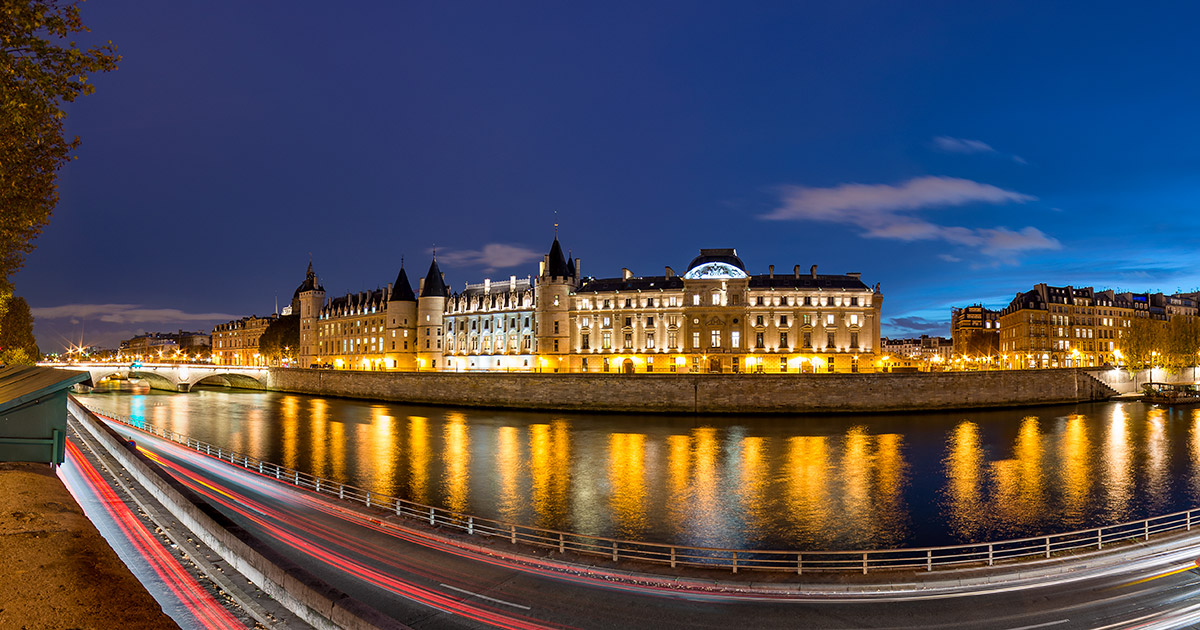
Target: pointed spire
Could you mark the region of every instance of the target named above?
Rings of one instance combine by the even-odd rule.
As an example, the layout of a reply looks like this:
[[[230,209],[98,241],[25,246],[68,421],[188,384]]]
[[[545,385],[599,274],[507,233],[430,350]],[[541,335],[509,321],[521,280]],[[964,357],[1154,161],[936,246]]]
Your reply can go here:
[[[389,302],[399,302],[403,301],[412,302],[416,302],[416,297],[405,271],[402,256],[400,269],[393,287]]]
[[[449,291],[442,277],[442,274],[435,257],[432,262],[425,278],[420,297],[448,297]]]
[[[567,262],[567,275],[570,277],[574,277],[576,274],[576,270],[572,251],[568,249]]]
[[[549,259],[546,271],[546,275],[553,277],[565,277],[569,275],[567,265],[559,242],[556,236],[548,256]]]

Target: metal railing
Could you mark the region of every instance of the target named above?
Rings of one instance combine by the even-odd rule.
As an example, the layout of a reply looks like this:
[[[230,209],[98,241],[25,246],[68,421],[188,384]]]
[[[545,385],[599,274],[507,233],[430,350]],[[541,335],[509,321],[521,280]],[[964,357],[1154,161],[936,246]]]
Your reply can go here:
[[[844,551],[754,550],[688,546],[617,539],[521,525],[467,514],[406,500],[326,479],[229,450],[135,419],[97,410],[79,404],[95,414],[188,447],[193,450],[299,488],[330,497],[355,502],[427,525],[457,530],[472,536],[492,537],[539,548],[597,556],[616,561],[645,562],[680,567],[740,570],[766,570],[804,572],[867,572],[883,570],[932,570],[945,567],[984,566],[1019,559],[1050,558],[1057,553],[1081,550],[1101,550],[1107,545],[1138,540],[1149,540],[1152,535],[1191,530],[1200,512],[1199,508],[1136,521],[1071,532],[992,542],[933,547]]]

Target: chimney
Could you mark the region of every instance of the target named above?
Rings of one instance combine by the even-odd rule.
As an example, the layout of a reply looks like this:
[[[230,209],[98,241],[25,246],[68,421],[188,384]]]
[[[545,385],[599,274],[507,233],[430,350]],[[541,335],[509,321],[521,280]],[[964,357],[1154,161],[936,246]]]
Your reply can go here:
[[[769,265],[769,278],[773,279],[774,275],[774,270],[775,266],[772,264],[773,265]]]
[[[624,280],[629,280],[632,276],[632,272],[627,268],[623,268],[622,271],[622,276]]]
[[[848,272],[846,275],[849,277],[856,279],[860,279],[861,277],[861,272]]]
[[[390,299],[392,294],[392,287],[393,287],[392,283],[388,283],[387,286],[386,294],[387,299]]]
[[[665,269],[665,277],[668,279],[675,277],[675,273],[671,266],[666,266]]]
[[[575,278],[581,277],[581,259],[576,257],[575,262]]]
[[[800,264],[799,266],[798,264],[794,266],[794,276],[797,280],[799,278]]]
[[[817,272],[817,266],[818,265],[814,264],[811,267],[810,272],[812,279],[816,279],[817,275],[816,270]]]

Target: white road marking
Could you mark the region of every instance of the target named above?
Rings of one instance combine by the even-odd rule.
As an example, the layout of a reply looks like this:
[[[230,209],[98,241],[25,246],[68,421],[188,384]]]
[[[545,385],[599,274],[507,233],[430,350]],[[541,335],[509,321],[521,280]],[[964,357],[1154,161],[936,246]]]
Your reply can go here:
[[[1032,625],[1023,626],[1016,628],[1010,630],[1033,630],[1031,629],[1046,627],[1065,623],[1069,623],[1069,618],[1060,620],[1048,622]]]
[[[446,584],[440,584],[442,587],[474,597],[500,604],[509,606],[525,610],[530,610],[530,606],[527,606],[493,598],[480,594]]]

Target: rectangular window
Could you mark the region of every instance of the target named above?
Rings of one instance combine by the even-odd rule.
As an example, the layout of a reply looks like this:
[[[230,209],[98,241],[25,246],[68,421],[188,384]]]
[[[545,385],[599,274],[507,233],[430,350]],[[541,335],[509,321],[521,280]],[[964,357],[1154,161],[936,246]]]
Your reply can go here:
[[[623,349],[632,349],[632,333],[624,333],[623,338]]]
[[[850,305],[853,306],[858,306],[858,298],[856,297],[851,297],[850,300]]]
[[[631,300],[630,298],[626,298],[624,303],[624,307],[627,308],[631,308]]]
[[[710,330],[710,347],[717,348],[721,347],[721,334],[719,330]]]
[[[812,332],[803,332],[803,348],[811,348],[812,344]]]
[[[758,306],[763,306],[764,304],[764,298],[761,296],[757,296],[755,299],[755,305]]]
[[[788,332],[781,332],[780,337],[779,348],[783,349],[787,348],[788,344]]]
[[[668,334],[668,349],[675,349],[677,346],[677,333],[671,330]]]
[[[604,328],[608,328],[611,327],[611,318],[607,316],[605,316],[604,318],[603,316],[602,324]]]
[[[764,337],[764,333],[758,332],[755,336],[755,348],[765,348]]]
[[[854,326],[858,326],[859,324],[859,315],[857,314],[851,314],[850,317],[850,325]]]
[[[554,343],[554,351],[557,352],[559,351],[559,340],[555,338]]]
[[[731,331],[731,348],[740,348],[740,331],[736,331]]]
[[[590,326],[590,317],[586,316],[583,316],[581,322],[581,327],[586,328]]]
[[[602,334],[602,349],[606,350],[611,349],[611,332],[605,331]]]
[[[700,334],[698,331],[692,333],[692,345],[693,349],[700,349]]]
[[[811,296],[805,296],[803,299],[803,304],[806,306],[810,306],[812,305],[812,301]]]
[[[780,326],[783,327],[787,327],[788,325],[788,318],[786,315],[782,315],[780,319]]]
[[[653,332],[647,332],[646,335],[646,349],[655,349],[655,336]]]
[[[763,326],[764,324],[764,319],[762,315],[758,315],[757,317],[756,315],[756,326]]]
[[[850,347],[856,350],[859,346],[858,339],[858,332],[852,332],[851,335]]]
[[[653,372],[653,361],[654,361],[653,357],[647,357],[646,364],[646,371],[649,372]]]
[[[699,306],[701,298],[699,294],[695,294],[694,296],[693,294],[693,305],[695,306]]]
[[[832,331],[827,334],[827,343],[826,347],[832,350],[835,346],[835,335]]]
[[[649,327],[653,327],[654,325],[654,318],[653,316],[649,316],[647,317],[646,326]]]
[[[720,294],[715,292],[710,295],[711,297],[712,305],[717,306],[715,305],[720,305]]]
[[[826,319],[826,326],[834,326],[835,324],[835,315],[833,314],[827,314]]]
[[[630,317],[625,317],[624,320],[624,326],[627,327],[631,327],[632,323],[632,318]]]
[[[559,332],[559,322],[555,320],[553,328],[554,334],[558,334]]]
[[[586,350],[590,349],[590,338],[589,334],[585,333],[581,335],[581,349]]]
[[[811,325],[811,315],[807,314],[803,315],[803,320],[802,320],[804,325]]]

